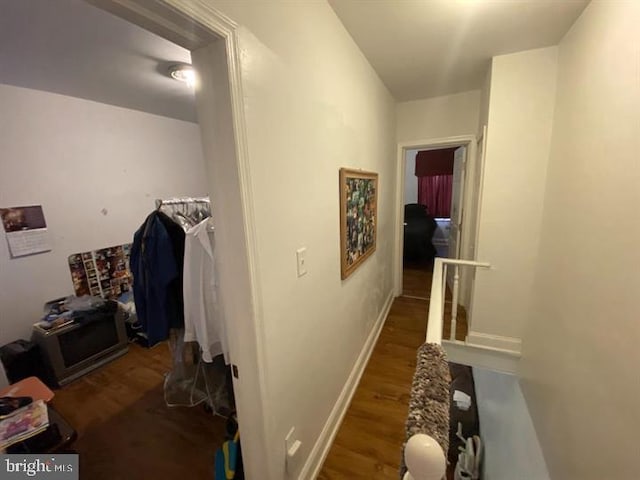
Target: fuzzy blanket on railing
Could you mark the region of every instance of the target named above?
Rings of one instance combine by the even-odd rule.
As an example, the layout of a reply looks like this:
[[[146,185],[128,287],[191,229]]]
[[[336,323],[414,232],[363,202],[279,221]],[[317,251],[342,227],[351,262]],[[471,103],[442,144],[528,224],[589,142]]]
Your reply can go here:
[[[444,349],[438,344],[425,343],[418,349],[416,370],[414,375],[409,406],[409,411],[406,426],[406,438],[402,448],[403,452],[400,471],[400,479],[406,472],[406,467],[404,461],[404,450],[406,443],[411,436],[418,433],[426,434],[434,438],[442,448],[446,458],[449,444],[449,423],[450,413],[449,394],[451,379],[448,363]]]

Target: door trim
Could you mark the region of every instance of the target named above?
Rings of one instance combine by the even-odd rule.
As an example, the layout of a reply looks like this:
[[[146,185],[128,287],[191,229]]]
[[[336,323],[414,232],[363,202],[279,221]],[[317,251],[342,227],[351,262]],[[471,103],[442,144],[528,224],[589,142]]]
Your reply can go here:
[[[469,180],[472,176],[468,174],[475,167],[476,159],[477,137],[471,134],[457,136],[402,142],[397,143],[396,186],[396,209],[394,255],[394,296],[401,296],[403,287],[403,253],[404,231],[403,226],[404,208],[405,172],[406,163],[405,158],[407,150],[419,149],[424,150],[429,150],[461,146],[466,146],[467,175],[465,175],[465,182],[463,194],[463,209],[469,211],[467,204],[470,200],[470,191]],[[465,257],[470,243],[468,228],[470,215],[463,215],[463,232],[461,240],[461,256]],[[476,197],[477,191],[472,196]]]
[[[234,379],[234,391],[238,408],[238,422],[250,426],[243,430],[243,464],[248,478],[274,478],[270,468],[275,460],[269,458],[267,447],[271,429],[270,425],[268,384],[264,367],[266,363],[262,297],[259,279],[259,267],[253,195],[251,188],[249,153],[245,119],[244,96],[242,91],[240,51],[238,41],[238,25],[224,14],[211,6],[207,0],[87,0],[92,4],[159,35],[190,50],[195,50],[216,41],[223,41],[226,52],[228,83],[230,97],[235,149],[245,242],[239,251],[245,256],[249,271],[238,274],[247,276],[248,289],[242,293],[246,310],[240,319],[243,331],[251,333],[242,340],[244,348],[232,351],[232,362],[239,366],[240,380]],[[231,344],[239,344],[239,339],[231,341],[232,336],[239,336],[238,328],[228,330]],[[242,404],[252,408],[239,408]]]

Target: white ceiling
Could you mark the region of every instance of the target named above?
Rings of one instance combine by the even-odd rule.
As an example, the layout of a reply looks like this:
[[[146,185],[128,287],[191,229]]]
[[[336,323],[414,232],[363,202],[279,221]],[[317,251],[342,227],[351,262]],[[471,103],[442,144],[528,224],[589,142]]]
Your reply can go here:
[[[0,83],[59,93],[189,121],[196,121],[194,93],[189,87],[168,77],[166,73],[169,65],[182,62],[190,63],[190,51],[80,0],[0,0]]]
[[[400,101],[430,97],[480,88],[491,56],[556,44],[585,7],[586,0],[330,0],[330,4],[394,96]],[[196,121],[195,102],[192,90],[167,76],[168,65],[180,62],[190,63],[190,51],[80,0],[0,0],[0,83],[15,85],[73,96],[189,121]]]
[[[346,0],[329,0],[330,4],[373,67],[398,101],[414,100],[481,88],[492,56],[557,44],[586,6],[588,0]]]

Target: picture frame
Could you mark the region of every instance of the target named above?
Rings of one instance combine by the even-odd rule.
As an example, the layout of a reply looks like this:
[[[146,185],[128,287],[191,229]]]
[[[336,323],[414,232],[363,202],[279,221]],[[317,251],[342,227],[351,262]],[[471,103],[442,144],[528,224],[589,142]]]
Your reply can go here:
[[[375,252],[377,245],[377,210],[378,188],[378,173],[364,171],[346,168],[341,168],[339,176],[340,211],[341,279],[345,279],[350,275],[368,258]]]

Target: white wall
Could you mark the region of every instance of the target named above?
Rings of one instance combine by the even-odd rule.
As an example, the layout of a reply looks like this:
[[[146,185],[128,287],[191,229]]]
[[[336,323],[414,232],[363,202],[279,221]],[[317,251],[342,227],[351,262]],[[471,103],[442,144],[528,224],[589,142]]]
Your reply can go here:
[[[488,125],[489,106],[490,102],[491,90],[491,84],[492,62],[491,62],[488,68],[482,88],[480,92],[480,105],[479,109],[478,132],[479,137],[482,132],[483,128]]]
[[[442,138],[446,137],[464,135],[473,135],[477,133],[480,104],[480,89],[457,94],[437,97],[421,100],[398,103],[396,107],[397,115],[397,132],[396,136],[398,143]]]
[[[549,474],[539,441],[518,380],[515,375],[474,367],[473,372],[481,434],[484,448],[482,475],[483,480],[506,480],[510,479],[549,480]],[[575,477],[557,477],[569,479]]]
[[[405,156],[405,170],[404,193],[404,204],[417,203],[418,195],[418,178],[415,174],[415,161],[418,150],[407,150]]]
[[[547,461],[552,478],[592,480],[638,478],[637,435],[640,424],[638,366],[640,362],[638,308],[638,294],[640,290],[640,224],[638,210],[640,203],[640,87],[638,72],[640,2],[592,2],[560,43],[556,109],[544,207],[541,244],[537,254],[535,292],[525,331],[521,369],[523,388]]]
[[[42,316],[43,304],[51,299],[72,294],[73,290],[67,259],[70,254],[130,242],[134,232],[153,208],[155,199],[181,195],[204,195],[206,191],[199,128],[195,124],[75,98],[0,84],[0,101],[4,114],[0,116],[0,148],[2,152],[2,173],[0,177],[0,207],[7,207],[34,204],[42,204],[53,245],[51,252],[11,260],[5,239],[0,242],[0,345],[18,338],[30,338],[31,325]]]
[[[203,140],[203,147],[212,200],[215,207],[216,239],[216,268],[221,304],[224,311],[230,362],[237,367],[239,374],[233,377],[236,409],[243,433],[242,442],[244,471],[247,478],[260,478],[270,455],[267,436],[268,410],[265,406],[266,398],[262,349],[264,342],[261,330],[256,328],[256,311],[260,311],[256,288],[252,288],[251,261],[250,236],[256,234],[250,230],[253,225],[249,187],[241,181],[247,162],[244,151],[236,147],[236,135],[242,137],[243,129],[234,130],[233,116],[238,122],[242,120],[242,110],[234,110],[226,41],[219,39],[191,52],[193,64],[198,72],[198,81],[195,89],[199,123]],[[251,425],[248,432],[243,425]]]
[[[518,350],[525,314],[530,304],[534,270],[538,262],[537,250],[541,228],[543,202],[555,97],[557,46],[493,57],[488,118],[488,134],[477,250],[477,259],[491,263],[491,270],[479,270],[476,275],[473,297],[472,341],[479,343],[490,342],[492,346],[502,346],[486,335],[503,337],[508,348]]]
[[[267,393],[269,463],[262,466],[261,478],[285,478],[285,435],[295,425],[296,436],[303,444],[291,477],[296,479],[323,429],[361,351],[392,290],[392,262],[395,186],[395,102],[326,2],[215,2],[211,3],[239,24],[239,41],[253,204],[257,242],[257,283],[263,311],[258,312],[264,331],[264,374]],[[379,173],[377,251],[346,280],[340,280],[338,168],[353,167]],[[296,248],[307,247],[307,275],[296,277]]]
[[[480,117],[481,95],[480,89],[456,94],[400,103],[396,104],[397,120],[396,139],[398,143],[410,146],[413,141],[415,146],[426,141],[442,139],[450,137],[476,135],[479,128],[478,121]],[[470,282],[468,270],[462,270],[462,290],[461,301],[465,306],[469,306],[469,288]],[[399,253],[396,259],[396,294],[400,296],[402,289],[402,257]],[[466,182],[467,190],[465,205],[465,210],[470,212],[476,196],[468,182]],[[462,258],[470,258],[471,239],[470,235],[462,239]],[[398,224],[396,243],[399,251],[402,247],[402,230]],[[468,230],[475,215],[465,215],[465,219],[463,229]],[[468,178],[473,178],[475,162],[468,164],[467,173]],[[474,156],[475,142],[469,145],[469,154]],[[404,164],[404,178],[409,177]],[[398,202],[402,201],[404,197],[398,196]]]

